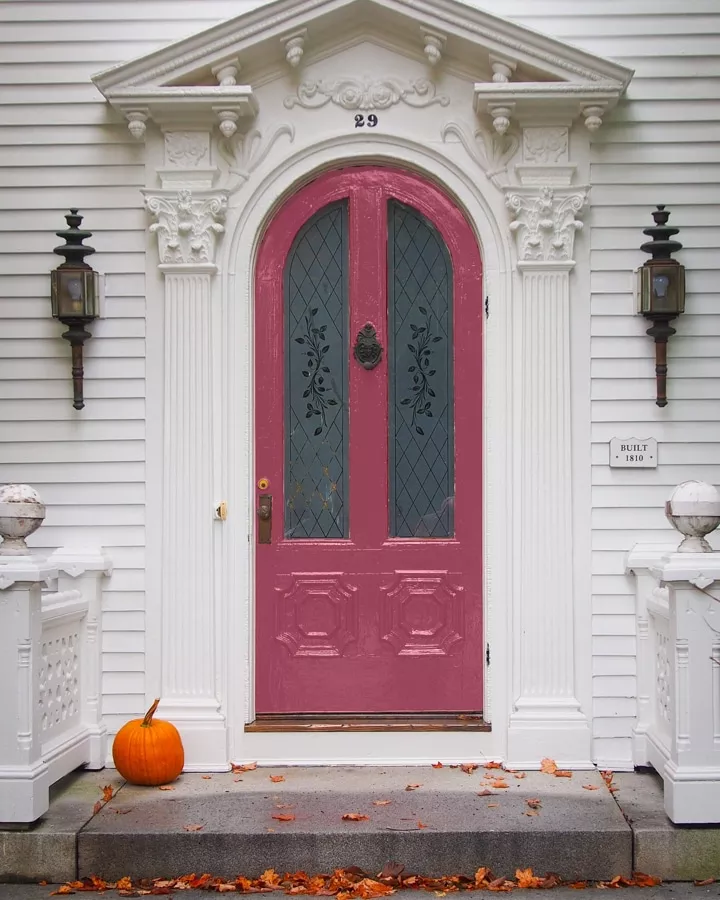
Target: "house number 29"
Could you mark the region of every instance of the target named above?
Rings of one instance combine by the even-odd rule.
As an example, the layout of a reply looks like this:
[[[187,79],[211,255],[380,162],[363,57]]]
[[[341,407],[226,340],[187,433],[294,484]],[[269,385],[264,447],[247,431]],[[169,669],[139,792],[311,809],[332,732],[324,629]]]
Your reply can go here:
[[[366,117],[364,114],[355,114],[355,128],[370,127],[376,127],[378,124],[378,118],[375,114],[371,114]]]

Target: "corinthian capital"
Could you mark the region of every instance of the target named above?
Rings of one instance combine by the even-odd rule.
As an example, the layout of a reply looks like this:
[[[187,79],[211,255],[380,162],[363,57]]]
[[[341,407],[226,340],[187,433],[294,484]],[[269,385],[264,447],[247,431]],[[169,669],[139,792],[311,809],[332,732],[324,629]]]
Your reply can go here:
[[[587,187],[567,188],[542,187],[521,189],[513,188],[506,190],[505,203],[513,219],[509,226],[517,240],[518,262],[566,262],[572,265],[575,233],[584,226],[578,219],[588,202],[588,191]]]
[[[195,266],[206,270],[214,265],[219,240],[225,229],[222,223],[226,215],[228,202],[226,191],[193,191],[185,189],[177,191],[145,192],[145,207],[155,221],[150,226],[149,231],[157,235],[160,263],[162,267],[170,265]]]

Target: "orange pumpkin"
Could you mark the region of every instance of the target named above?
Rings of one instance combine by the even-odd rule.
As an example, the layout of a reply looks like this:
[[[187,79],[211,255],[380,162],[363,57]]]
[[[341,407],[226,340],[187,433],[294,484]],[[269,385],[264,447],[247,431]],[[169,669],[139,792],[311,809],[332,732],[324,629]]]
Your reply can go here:
[[[170,722],[152,719],[160,701],[157,697],[143,719],[135,719],[125,724],[116,735],[112,749],[115,766],[122,777],[132,784],[155,786],[170,782],[177,778],[183,769],[184,761],[184,752],[182,742],[178,731]]]

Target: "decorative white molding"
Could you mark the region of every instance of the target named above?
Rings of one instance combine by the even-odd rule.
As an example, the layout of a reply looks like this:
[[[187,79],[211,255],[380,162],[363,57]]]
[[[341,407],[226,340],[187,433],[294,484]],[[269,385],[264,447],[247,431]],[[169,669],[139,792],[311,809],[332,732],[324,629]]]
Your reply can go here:
[[[573,121],[581,115],[585,116],[585,124],[591,130],[597,130],[602,123],[601,116],[615,106],[625,89],[625,85],[609,82],[584,83],[570,82],[536,82],[510,81],[504,82],[479,82],[474,84],[474,105],[476,113],[495,113],[495,118],[509,118],[509,114],[501,114],[500,110],[509,109],[514,119],[535,121],[540,117],[558,122]]]
[[[212,66],[211,70],[217,79],[220,86],[225,87],[237,85],[237,77],[241,68],[239,61],[235,57],[231,57]]]
[[[523,162],[545,165],[566,163],[569,161],[568,142],[569,132],[567,127],[547,126],[543,127],[524,127],[523,132]]]
[[[506,133],[510,125],[510,118],[514,113],[515,103],[507,103],[502,105],[488,104],[488,110],[492,118],[493,127],[498,134],[502,136]]]
[[[510,81],[517,67],[517,62],[491,54],[489,59],[493,73],[492,81],[495,83],[506,83]]]
[[[145,136],[147,128],[146,123],[150,115],[148,110],[138,110],[130,109],[124,112],[125,117],[128,123],[128,129],[131,135],[137,140],[143,140]]]
[[[284,101],[285,108],[290,109],[298,105],[307,109],[321,108],[331,102],[347,110],[383,110],[402,102],[412,107],[421,108],[436,104],[447,106],[451,99],[445,94],[437,95],[435,85],[427,79],[420,78],[407,82],[395,78],[361,79],[349,76],[331,80],[311,80],[302,82],[298,87],[296,94],[287,96]]]
[[[568,190],[545,187],[538,189],[508,189],[505,202],[513,218],[509,228],[516,238],[519,263],[540,262],[566,262],[572,264],[575,233],[584,226],[577,218],[588,203],[588,189],[584,187]]]
[[[599,104],[595,105],[590,105],[582,107],[582,113],[584,117],[584,123],[587,129],[591,132],[596,132],[602,125],[602,117],[605,113],[606,109],[606,104]]]
[[[519,147],[519,137],[512,133],[501,135],[480,125],[471,135],[468,128],[461,123],[453,121],[446,124],[441,131],[442,140],[446,141],[448,135],[455,135],[473,160],[483,171],[487,178],[497,187],[502,187],[499,177],[506,173],[509,162],[515,155]]]
[[[197,168],[202,160],[210,161],[210,137],[208,131],[174,131],[165,133],[164,140],[166,166],[177,168]]]
[[[228,140],[221,140],[218,145],[218,153],[229,165],[228,174],[236,178],[230,180],[226,187],[231,191],[236,189],[248,179],[254,170],[268,155],[276,141],[283,135],[287,135],[291,144],[295,139],[295,130],[293,125],[285,123],[279,125],[266,136],[258,129],[253,129],[245,133],[238,133]]]
[[[442,54],[447,39],[446,35],[440,33],[421,26],[421,32],[423,37],[424,45],[423,51],[428,61],[431,66],[437,66],[440,62],[442,58]]]
[[[307,28],[303,28],[291,33],[281,36],[280,41],[285,50],[285,57],[288,64],[293,68],[298,68],[304,54],[305,43],[307,38]]]
[[[156,221],[150,225],[150,232],[157,235],[160,264],[214,265],[218,239],[225,231],[223,223],[227,210],[227,191],[202,192],[194,193],[189,190],[181,190],[176,193],[158,193],[144,192],[146,208]]]

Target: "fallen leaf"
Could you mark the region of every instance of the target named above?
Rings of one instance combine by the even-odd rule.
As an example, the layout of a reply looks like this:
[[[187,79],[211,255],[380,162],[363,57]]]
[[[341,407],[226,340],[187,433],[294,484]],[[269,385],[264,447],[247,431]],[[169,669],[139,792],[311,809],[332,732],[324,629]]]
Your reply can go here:
[[[501,789],[508,789],[509,787],[508,783],[502,778],[493,779],[490,783],[492,788]]]
[[[375,800],[377,801],[373,801],[373,805],[376,806],[384,806],[389,805],[393,802],[390,800]]]
[[[541,763],[540,772],[547,774],[552,774],[554,775],[558,768],[556,762],[549,758],[542,758]]]
[[[486,769],[502,769],[503,767],[502,762],[490,761],[482,765]]]
[[[119,890],[132,890],[132,882],[128,876],[123,876],[117,881],[116,888]]]
[[[494,792],[486,789],[478,793],[478,796],[495,796]]]
[[[236,764],[232,765],[232,774],[239,774],[244,772],[248,772],[257,769],[257,762],[250,762],[252,763],[240,764]]]
[[[418,829],[424,829],[428,827],[428,825],[419,821],[418,820],[417,825]]]
[[[572,771],[566,770],[558,770],[554,772],[555,777],[559,777],[572,778]]]
[[[475,875],[474,884],[476,888],[481,888],[486,884],[488,880],[487,876],[491,875],[490,869],[486,867],[481,867],[476,871]]]
[[[525,772],[517,772],[519,773],[514,773],[514,777],[519,780],[523,779],[527,777],[527,773]]]
[[[101,801],[97,801],[94,805],[93,810],[93,815],[97,815],[103,807],[103,803]]]
[[[285,780],[284,776],[280,775],[271,775],[269,777],[271,781],[271,782],[276,783],[284,782]]]
[[[435,896],[439,898],[445,897],[447,896],[447,892],[443,891],[434,891]]]
[[[514,884],[505,880],[503,877],[490,881],[486,886],[488,890],[495,891],[508,891],[513,890]]]
[[[526,800],[527,805],[532,809],[537,809],[541,808],[542,804],[541,799],[537,798],[531,798]]]
[[[599,786],[589,784],[587,785],[582,785],[582,788],[586,790],[592,791],[599,790]]]
[[[56,891],[51,892],[50,896],[57,895],[62,895],[73,894],[76,892],[69,887],[70,886],[65,884],[60,886]]]
[[[578,881],[576,882],[570,883],[566,885],[567,887],[578,890],[585,889],[589,886],[587,881]]]
[[[277,815],[273,815],[272,818],[278,821],[287,822],[295,820],[295,815],[291,814],[279,814]]]
[[[487,808],[495,808],[499,806],[500,805],[496,803],[492,803],[487,805]]]
[[[259,881],[268,887],[277,887],[280,885],[281,879],[274,869],[270,868],[263,872],[263,873],[260,877]]]
[[[357,813],[349,813],[342,815],[342,821],[364,821],[369,820],[369,817],[365,815]]]
[[[465,763],[460,765],[461,771],[469,775],[473,773],[478,767],[479,769],[479,764],[473,763]]]
[[[610,770],[601,770],[600,773],[601,776],[607,785],[610,785],[613,779],[614,773]]]
[[[542,879],[536,876],[534,876],[531,868],[525,869],[517,869],[515,875],[517,882],[519,888],[536,888],[540,886]]]
[[[170,785],[166,784],[165,785],[161,785],[157,788],[162,791],[174,791],[175,789],[176,788]]]
[[[423,785],[421,784],[408,784],[405,789],[407,791],[412,791],[417,789],[421,787]]]
[[[206,780],[210,780],[212,779],[212,775],[201,775],[202,779]]]
[[[644,887],[652,887],[660,885],[663,881],[659,877],[651,876],[641,872],[633,872],[633,881],[635,886]]]
[[[215,889],[219,892],[233,892],[238,890],[235,884],[225,883],[221,883],[217,885],[216,884]]]
[[[715,883],[715,878],[706,878],[708,879],[694,881],[694,886],[706,886]]]
[[[107,785],[101,788],[103,794],[103,798],[104,802],[108,802],[112,799],[114,794],[113,788],[111,785]]]
[[[203,829],[204,826],[201,824],[189,824],[183,826],[183,829],[188,832],[197,832]]]

